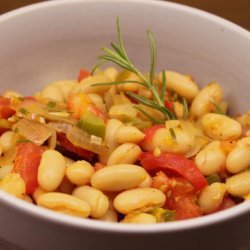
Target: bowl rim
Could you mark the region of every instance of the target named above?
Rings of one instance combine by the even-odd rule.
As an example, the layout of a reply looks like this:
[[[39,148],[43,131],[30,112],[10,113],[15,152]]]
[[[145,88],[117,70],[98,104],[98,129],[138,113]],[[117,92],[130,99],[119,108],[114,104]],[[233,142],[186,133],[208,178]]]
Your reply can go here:
[[[56,213],[47,209],[29,204],[25,201],[21,200],[2,191],[0,191],[0,202],[12,207],[16,211],[18,211],[32,217],[50,222],[56,223],[61,225],[65,225],[77,228],[98,231],[103,231],[115,233],[138,233],[138,234],[166,232],[175,232],[187,229],[193,229],[216,224],[221,223],[225,221],[250,212],[250,201],[247,201],[232,208],[212,214],[197,218],[166,223],[143,225],[135,225],[116,223],[98,221],[98,220],[83,219]],[[221,25],[221,27],[227,28],[239,35],[250,41],[250,32],[236,24],[208,12],[184,5],[167,1],[139,0],[120,0],[119,3],[131,3],[146,4],[173,9],[195,15],[199,17]],[[119,2],[115,0],[56,0],[32,4],[6,13],[0,16],[0,24],[18,16],[28,14],[31,12],[39,10],[63,5],[81,3],[110,3],[115,4]]]

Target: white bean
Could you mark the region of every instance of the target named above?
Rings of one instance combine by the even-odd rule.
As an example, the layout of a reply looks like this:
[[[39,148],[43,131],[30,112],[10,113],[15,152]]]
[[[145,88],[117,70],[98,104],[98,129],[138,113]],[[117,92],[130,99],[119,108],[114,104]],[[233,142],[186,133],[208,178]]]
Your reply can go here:
[[[141,224],[153,224],[157,223],[156,217],[150,214],[144,213],[133,213],[125,216],[125,217],[122,221],[122,223]]]
[[[228,193],[229,193],[234,196],[239,196],[243,197],[249,193],[250,193],[250,171],[246,171],[235,175],[227,179],[226,184],[227,189]]]
[[[246,169],[250,166],[250,146],[247,146],[241,147],[238,146],[232,150],[229,154],[226,160],[226,168],[230,173],[234,173],[235,174],[240,172]]]
[[[137,144],[133,143],[124,143],[116,148],[111,154],[108,159],[107,163],[108,167],[109,165],[124,164],[132,164],[136,162],[137,161],[140,154],[142,152],[140,148]]]
[[[114,206],[117,211],[123,214],[129,214],[129,213],[138,211],[139,212],[147,212],[152,210],[155,208],[162,207],[165,203],[166,198],[164,194],[164,193],[157,189],[153,188],[137,188],[125,191],[124,191],[117,195],[115,199],[114,200]]]
[[[47,150],[43,152],[38,170],[38,182],[42,189],[46,191],[53,191],[57,189],[62,181],[65,173],[66,163],[65,164],[65,159],[62,154],[55,150]]]
[[[95,172],[91,179],[91,185],[96,188],[100,190],[107,191],[121,191],[125,189],[130,189],[136,187],[146,178],[147,174],[145,170],[143,168],[136,165],[128,164],[117,164],[119,165],[114,165],[105,167]]]
[[[196,155],[195,159],[195,163],[198,168],[199,168],[203,175],[210,175],[219,172],[220,168],[224,166],[226,159],[226,155],[221,148],[221,146],[220,141],[213,141],[206,146]]]
[[[214,183],[204,188],[201,192],[201,193],[199,197],[199,204],[203,212],[207,214],[216,211],[222,202],[226,191],[226,185],[223,183]]]
[[[91,214],[90,212],[91,217],[96,218],[98,218],[104,216],[108,210],[109,206],[109,200],[107,196],[99,190],[89,186],[80,186],[82,187],[78,187],[73,191],[72,195],[79,198],[83,200],[89,204],[91,208]]]
[[[40,196],[37,201],[37,205],[40,206],[53,210],[57,212],[71,215],[81,217],[86,217],[90,216],[91,208],[88,203],[78,198],[71,195],[59,193],[57,192],[52,192],[50,193],[46,193]]]
[[[133,126],[127,125],[122,125],[122,126],[118,128],[115,134],[115,141],[118,143],[137,143],[141,141],[145,136],[139,129]]]
[[[15,132],[11,131],[6,131],[8,132],[4,132],[0,137],[0,147],[3,153],[7,152],[8,151],[15,146],[19,137],[18,136]]]
[[[242,132],[242,128],[240,124],[240,123],[235,120],[224,115],[212,113],[211,113],[204,115],[201,121],[202,128],[206,135],[215,140],[234,140],[238,138],[241,134]]]
[[[196,96],[192,102],[190,109],[190,113],[196,118],[200,117],[205,114],[211,111],[213,103],[210,101],[213,100],[218,103],[221,101],[222,95],[222,90],[219,84],[217,83],[213,83],[211,84],[210,84],[201,90]]]
[[[95,171],[93,166],[88,162],[86,161],[82,160],[74,163],[66,168],[66,175],[71,182],[76,185],[84,185],[88,183],[89,183],[90,180]]]
[[[188,100],[192,100],[198,93],[199,91],[198,87],[194,81],[189,77],[187,77],[179,73],[172,71],[165,71],[166,77],[166,84],[167,88],[172,90],[181,96],[187,98]],[[162,73],[160,73],[158,77],[159,81],[162,82]]]

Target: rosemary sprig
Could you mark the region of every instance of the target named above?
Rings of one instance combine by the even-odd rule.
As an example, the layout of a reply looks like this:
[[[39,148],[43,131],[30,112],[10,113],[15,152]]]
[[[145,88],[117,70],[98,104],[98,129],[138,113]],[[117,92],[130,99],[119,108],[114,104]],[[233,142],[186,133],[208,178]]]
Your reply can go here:
[[[163,113],[166,119],[176,119],[175,113],[170,110],[164,105],[164,101],[166,92],[166,76],[163,70],[163,77],[162,86],[159,94],[158,84],[154,83],[155,79],[156,64],[157,58],[157,54],[156,43],[151,30],[149,29],[147,30],[147,34],[149,42],[151,59],[150,68],[150,73],[148,78],[139,71],[134,65],[130,59],[127,55],[123,42],[121,35],[119,16],[117,19],[117,24],[118,44],[111,43],[111,48],[104,47],[102,50],[105,53],[99,57],[100,62],[94,68],[92,71],[102,64],[108,62],[114,63],[122,68],[135,74],[142,80],[140,81],[124,81],[120,82],[100,83],[94,84],[91,86],[107,85],[124,84],[130,82],[135,82],[142,85],[151,91],[153,97],[152,101],[144,97],[131,92],[126,92],[126,94],[138,102],[150,107],[158,110]]]
[[[215,109],[215,113],[222,114],[222,115],[226,115],[221,109],[219,105],[213,98],[209,98],[213,105],[214,105]]]

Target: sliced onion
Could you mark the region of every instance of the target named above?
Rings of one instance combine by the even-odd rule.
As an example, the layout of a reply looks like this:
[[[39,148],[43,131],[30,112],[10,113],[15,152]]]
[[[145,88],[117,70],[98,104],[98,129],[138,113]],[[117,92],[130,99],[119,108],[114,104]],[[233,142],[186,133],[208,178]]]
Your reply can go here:
[[[91,141],[91,137],[88,133],[83,130],[75,126],[71,128],[66,134],[67,139],[74,145],[81,148],[86,149],[93,152],[101,155],[105,155],[108,154],[108,149],[102,144],[101,146],[99,143],[95,143],[95,141]]]
[[[17,130],[19,134],[25,138],[25,139],[29,140],[34,143],[38,145],[41,145],[52,136],[56,137],[55,136],[55,131],[48,127],[44,124],[31,120],[25,119],[20,119],[13,127],[13,131]],[[56,143],[55,140],[57,139],[55,139],[51,141],[51,145],[50,146],[54,145],[54,148]]]
[[[54,130],[59,133],[61,133],[61,132],[66,134],[72,127],[73,126],[67,123],[59,122],[48,122],[46,125]]]

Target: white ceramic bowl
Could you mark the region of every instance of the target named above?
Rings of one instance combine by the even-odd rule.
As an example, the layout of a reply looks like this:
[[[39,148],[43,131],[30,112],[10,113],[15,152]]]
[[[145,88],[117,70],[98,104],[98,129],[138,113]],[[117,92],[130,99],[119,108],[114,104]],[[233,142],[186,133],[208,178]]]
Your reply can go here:
[[[201,86],[211,81],[216,80],[220,82],[225,92],[225,98],[233,103],[231,112],[246,111],[250,106],[248,100],[250,88],[249,80],[250,76],[250,37],[249,32],[227,21],[213,15],[191,8],[172,3],[153,1],[79,0],[62,0],[45,2],[10,12],[0,17],[0,73],[1,79],[0,92],[6,89],[13,89],[29,95],[51,81],[69,78],[75,78],[81,67],[90,68],[94,65],[102,47],[115,39],[115,17],[120,16],[123,36],[127,49],[137,65],[144,69],[148,69],[149,59],[148,47],[145,30],[149,27],[153,30],[158,46],[158,70],[169,69],[192,74]],[[249,237],[250,217],[250,203],[246,202],[228,210],[200,218],[183,221],[146,226],[122,225],[64,216],[26,203],[4,193],[0,193],[0,237],[4,242],[8,242],[22,249],[39,250],[75,250],[79,249],[90,250],[134,249],[138,250],[167,249],[205,249],[245,250],[250,249]]]

